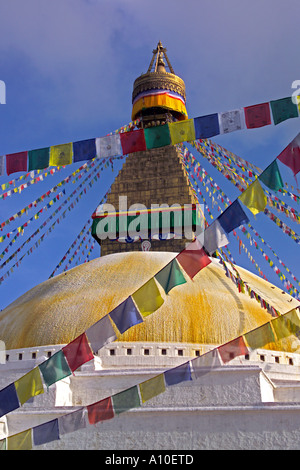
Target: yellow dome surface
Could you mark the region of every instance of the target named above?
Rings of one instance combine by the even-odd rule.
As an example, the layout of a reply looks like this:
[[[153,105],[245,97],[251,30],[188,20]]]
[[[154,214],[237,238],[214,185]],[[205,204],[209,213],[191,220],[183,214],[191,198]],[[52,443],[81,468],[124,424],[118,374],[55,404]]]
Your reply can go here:
[[[17,349],[27,347],[68,343],[109,312],[152,277],[174,257],[175,253],[143,251],[114,254],[105,256],[79,266],[37,285],[12,303],[0,313],[0,330],[6,349]],[[221,344],[269,321],[272,317],[255,299],[251,299],[248,294],[239,293],[232,281],[227,278],[223,269],[215,258],[212,263],[197,274],[193,280],[187,279],[187,283],[176,287],[166,296],[163,291],[164,304],[141,324],[135,326],[117,337],[122,341],[161,342],[174,342],[212,344]],[[282,314],[299,305],[297,301],[276,287],[246,270],[238,268],[241,276],[255,292],[261,296]]]

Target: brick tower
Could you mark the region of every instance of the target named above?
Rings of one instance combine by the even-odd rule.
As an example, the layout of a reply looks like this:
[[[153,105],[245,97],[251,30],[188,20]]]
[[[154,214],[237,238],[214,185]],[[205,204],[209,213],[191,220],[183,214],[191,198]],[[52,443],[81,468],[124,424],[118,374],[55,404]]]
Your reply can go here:
[[[143,214],[147,208],[148,224],[148,230],[137,231],[140,236],[132,237],[121,237],[118,231],[116,235],[109,236],[109,229],[105,236],[102,231],[99,238],[99,218],[94,214],[92,234],[101,246],[101,256],[118,252],[143,250],[180,252],[192,238],[191,230],[186,229],[186,225],[190,225],[195,233],[195,224],[202,225],[203,219],[199,211],[198,203],[190,184],[180,157],[179,149],[174,145],[168,145],[161,147],[132,153],[128,155],[127,159],[111,187],[106,203],[115,208],[117,216],[127,214],[127,224],[133,218],[132,214],[139,215],[140,211],[132,212],[132,206],[138,204],[144,206]],[[133,105],[132,116],[133,120],[139,119],[139,128],[146,129],[163,126],[169,122],[187,119],[185,104],[185,86],[183,80],[175,75],[166,53],[166,49],[159,42],[155,50],[147,72],[136,79],[134,83],[132,98]],[[160,215],[160,219],[155,219],[155,206],[164,207],[163,211],[164,215]],[[182,227],[178,227],[178,220],[182,220]],[[166,69],[164,57],[168,65],[169,73]],[[170,221],[166,227],[166,220]],[[160,221],[155,224],[153,220]],[[136,227],[141,229],[141,224]]]

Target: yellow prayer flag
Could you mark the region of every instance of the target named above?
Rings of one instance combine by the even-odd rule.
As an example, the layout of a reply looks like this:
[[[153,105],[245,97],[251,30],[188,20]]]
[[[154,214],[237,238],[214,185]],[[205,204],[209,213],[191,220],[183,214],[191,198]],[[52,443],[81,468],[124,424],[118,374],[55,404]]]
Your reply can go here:
[[[296,309],[291,311],[274,319],[271,323],[276,335],[276,337],[278,340],[294,335],[296,336],[300,330],[300,316]]]
[[[163,298],[161,296],[155,280],[156,279],[152,278],[145,284],[135,292],[132,296],[140,312],[144,317],[150,315],[160,307],[164,302]]]
[[[188,120],[169,123],[169,127],[171,139],[172,145],[186,141],[190,141],[195,140],[195,133],[194,120],[192,119],[188,119]]]
[[[166,388],[165,385],[164,374],[160,374],[160,375],[154,377],[144,382],[139,384],[140,391],[141,397],[143,403],[148,400],[164,392]]]
[[[267,203],[267,199],[263,189],[259,181],[255,180],[239,197],[240,201],[249,208],[254,215],[264,210]]]
[[[32,448],[32,438],[31,429],[27,430],[11,436],[7,438],[7,450],[31,450]]]
[[[297,103],[298,107],[298,110],[300,114],[300,95],[297,95],[296,98]]]
[[[62,144],[50,147],[50,153],[49,166],[62,166],[67,165],[72,163],[73,151],[73,147],[72,143],[67,143],[69,144]]]
[[[245,334],[244,335],[244,339],[248,347],[252,350],[261,348],[268,349],[270,345],[276,341],[276,339],[270,322],[269,322]]]
[[[29,399],[34,396],[44,393],[43,383],[40,372],[39,367],[36,367],[16,381],[14,382],[18,397],[21,404],[25,403]]]

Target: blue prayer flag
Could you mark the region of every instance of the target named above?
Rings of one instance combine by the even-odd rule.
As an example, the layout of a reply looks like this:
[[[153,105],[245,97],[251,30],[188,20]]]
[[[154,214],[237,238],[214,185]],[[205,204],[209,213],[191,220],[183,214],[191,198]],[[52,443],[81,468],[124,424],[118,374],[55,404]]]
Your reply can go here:
[[[34,445],[39,445],[59,439],[59,438],[58,418],[55,419],[37,426],[32,428],[33,432],[33,441]]]
[[[197,139],[202,138],[208,138],[220,134],[218,115],[218,113],[208,115],[195,118],[194,119],[195,135]]]
[[[250,222],[247,216],[243,210],[238,200],[235,200],[217,219],[226,233],[229,233],[236,228],[245,223]]]
[[[20,407],[20,406],[16,390],[15,385],[16,384],[12,383],[0,391],[0,417]]]
[[[189,360],[188,362],[181,365],[172,369],[168,370],[164,372],[165,380],[165,382],[167,386],[171,386],[180,383],[180,382],[192,380],[191,374],[191,370]]]
[[[143,318],[140,314],[133,301],[131,297],[129,297],[113,310],[109,314],[110,317],[116,325],[120,333],[124,333],[128,329],[133,326],[139,323],[143,322]]]
[[[90,160],[96,157],[96,146],[95,139],[86,139],[88,140],[78,141],[73,143],[73,162],[76,162],[86,160]]]

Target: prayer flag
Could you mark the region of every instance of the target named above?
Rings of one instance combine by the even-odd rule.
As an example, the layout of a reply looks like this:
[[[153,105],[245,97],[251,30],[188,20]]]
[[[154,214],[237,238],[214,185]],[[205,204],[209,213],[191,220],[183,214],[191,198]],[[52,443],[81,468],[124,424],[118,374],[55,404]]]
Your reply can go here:
[[[43,169],[49,167],[50,148],[48,146],[47,148],[43,148],[35,150],[32,150],[28,152],[28,171],[36,170],[39,169]]]
[[[123,154],[126,155],[133,152],[142,151],[146,150],[146,144],[145,140],[144,131],[143,129],[138,129],[140,130],[135,130],[127,132],[120,133],[121,144],[122,148]]]
[[[117,327],[120,333],[124,333],[128,329],[137,324],[143,322],[143,319],[136,307],[131,297],[129,297],[109,313],[110,318],[111,318]]]
[[[16,381],[15,382],[15,386],[19,400],[20,404],[22,405],[32,397],[45,393],[44,392],[43,384],[40,371],[38,367],[36,367]]]
[[[293,171],[294,177],[300,170],[300,132],[293,140],[280,154],[277,158],[279,160]]]
[[[28,152],[26,151],[22,152],[16,153],[6,155],[6,169],[7,175],[9,175],[13,173],[23,171],[27,171],[27,168]]]
[[[63,415],[58,418],[58,421],[59,435],[61,435],[73,432],[79,429],[81,429],[85,428],[87,423],[86,422],[85,409],[84,407],[80,409],[70,413]]]
[[[258,176],[258,177],[260,181],[262,181],[266,186],[275,191],[279,190],[280,189],[284,186],[283,182],[276,159]]]
[[[288,98],[284,98],[277,100],[270,101],[270,102],[274,124],[276,125],[286,120],[291,118],[298,117],[298,110],[297,105],[293,102],[291,97],[286,97]]]
[[[156,396],[164,392],[166,388],[164,378],[164,374],[160,374],[160,375],[154,377],[144,382],[139,384],[141,399],[143,403]]]
[[[47,443],[59,439],[58,419],[55,419],[48,422],[39,425],[32,428],[33,434],[33,441],[34,445],[39,445]]]
[[[277,340],[279,340],[289,336],[294,335],[298,337],[300,329],[300,321],[299,314],[296,309],[295,309],[285,314],[281,315],[273,320],[272,321],[272,326],[276,336]]]
[[[245,126],[245,122],[244,109],[243,108],[220,113],[218,114],[219,121],[220,133],[223,134],[243,129]]]
[[[52,146],[50,148],[50,155],[49,166],[63,166],[71,164],[72,162],[73,153],[72,148],[72,143],[66,143],[68,144],[63,144]]]
[[[169,126],[166,124],[167,125],[157,126],[153,127],[144,129],[145,140],[147,149],[149,149],[166,146],[166,145],[170,145],[171,141],[170,136]]]
[[[227,207],[223,213],[217,219],[227,234],[236,228],[245,223],[249,223],[249,219],[243,210],[238,200],[236,200],[228,207]]]
[[[170,386],[175,385],[184,381],[188,381],[192,380],[190,363],[189,361],[185,363],[164,372],[165,382],[167,386]]]
[[[88,140],[78,141],[73,143],[73,162],[75,162],[94,159],[96,156],[96,146],[95,139],[86,139]]]
[[[5,171],[5,158],[2,154],[2,156],[0,156],[0,176],[4,175]]]
[[[73,373],[77,369],[83,364],[93,359],[94,357],[93,353],[90,347],[85,333],[84,333],[78,337],[68,344],[62,348],[62,350],[67,360],[69,366]]]
[[[138,391],[138,387],[136,385],[132,387],[116,394],[112,396],[112,401],[114,410],[116,414],[119,414],[133,408],[140,406],[140,400]]]
[[[16,409],[20,406],[18,398],[16,391],[15,385],[16,384],[12,383],[11,384],[4,388],[5,389],[0,390],[0,417],[1,417],[12,411]]]
[[[111,397],[109,397],[92,404],[87,406],[88,415],[89,423],[91,424],[95,424],[100,421],[103,421],[111,419],[114,417],[114,410],[113,410]]]
[[[159,308],[164,302],[164,301],[160,294],[159,290],[157,286],[154,278],[152,278],[148,281],[132,295],[132,297],[136,304],[139,310],[143,317],[145,317],[151,314]]]
[[[72,374],[70,367],[69,367],[63,352],[60,350],[55,353],[55,354],[45,361],[38,366],[42,374],[44,380],[47,386],[48,387],[59,380]]]
[[[176,259],[174,259],[169,263],[160,271],[155,275],[155,279],[157,280],[164,290],[167,295],[171,290],[173,288],[178,285],[183,284],[187,282],[180,268]]]
[[[97,138],[96,140],[96,144],[97,156],[101,158],[106,158],[118,155],[122,155],[122,150],[120,138],[120,134],[114,134],[103,137]]]
[[[7,450],[31,450],[32,448],[32,436],[31,429],[29,429],[14,435],[10,436],[7,437]]]
[[[269,102],[258,104],[257,105],[249,106],[244,108],[245,116],[245,120],[247,128],[256,128],[272,124],[271,123],[270,108]]]
[[[212,114],[194,118],[195,135],[196,139],[204,139],[215,136],[220,134],[219,122],[218,117],[218,113],[214,113],[216,114]]]
[[[230,361],[236,357],[239,356],[248,354],[248,349],[245,344],[244,340],[242,336],[239,337],[229,342],[218,347],[218,351],[223,362],[226,363]]]
[[[217,219],[212,223],[212,224],[205,229],[204,234],[204,247],[210,255],[214,253],[217,249],[227,245],[229,242],[226,233]]]
[[[214,349],[198,357],[197,358],[192,360],[192,363],[193,371],[195,375],[196,379],[197,379],[208,373],[212,372],[213,369],[221,366],[222,364],[221,363],[219,354],[217,349]]]
[[[170,134],[171,138],[172,145],[186,141],[190,141],[195,140],[195,134],[194,119],[188,119],[184,121],[180,121],[169,123]]]
[[[249,185],[243,193],[239,196],[239,200],[248,207],[251,212],[255,215],[260,212],[264,211],[267,203],[267,199],[263,189],[258,179],[257,178],[254,182]]]
[[[269,344],[276,341],[270,322],[269,322],[243,335],[247,346],[252,350],[260,348],[268,348]]]
[[[210,259],[207,255],[200,242],[196,239],[195,241],[191,243],[182,251],[176,256],[177,260],[185,271],[190,277],[192,279],[198,272],[211,263]]]
[[[114,330],[110,320],[109,315],[106,315],[93,325],[86,330],[86,334],[92,350],[95,354],[105,345],[109,343],[114,341],[117,337]]]

